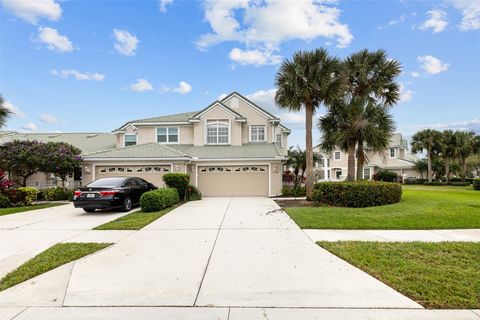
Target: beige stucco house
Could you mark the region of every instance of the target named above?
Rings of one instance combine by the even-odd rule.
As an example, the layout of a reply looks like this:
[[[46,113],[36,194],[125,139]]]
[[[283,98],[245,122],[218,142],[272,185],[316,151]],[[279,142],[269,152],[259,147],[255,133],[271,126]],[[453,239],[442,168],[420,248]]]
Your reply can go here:
[[[399,132],[391,136],[389,147],[383,151],[378,153],[368,149],[365,150],[366,156],[366,161],[363,172],[363,179],[372,180],[374,174],[380,170],[388,170],[396,173],[404,179],[410,177],[421,178],[420,174],[415,168],[414,162],[417,158],[408,151],[408,144]],[[335,149],[331,153],[327,153],[320,149],[320,145],[314,146],[314,152],[318,155],[318,160],[315,164],[316,175],[319,180],[326,181],[338,181],[345,180],[347,175],[348,161],[348,154],[339,149]]]
[[[191,184],[198,187],[204,196],[273,196],[281,194],[282,182],[282,164],[286,159],[289,130],[280,123],[280,119],[266,111],[238,93],[233,92],[220,101],[216,101],[202,110],[191,112],[130,121],[113,131],[116,143],[115,148],[83,154],[82,181],[85,184],[102,177],[119,176],[137,176],[149,181],[160,187],[163,186],[162,176],[169,172],[178,172],[190,174]]]

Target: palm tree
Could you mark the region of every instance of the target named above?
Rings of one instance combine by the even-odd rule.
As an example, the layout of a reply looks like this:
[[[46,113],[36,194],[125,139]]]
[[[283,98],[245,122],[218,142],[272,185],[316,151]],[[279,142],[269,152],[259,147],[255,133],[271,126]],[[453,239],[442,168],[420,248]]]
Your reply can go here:
[[[452,130],[444,130],[442,133],[442,137],[440,147],[440,152],[442,156],[444,161],[446,181],[448,184],[450,181],[450,165],[455,159],[457,155],[458,147],[456,139],[457,137]]]
[[[455,135],[457,142],[457,148],[458,146],[457,154],[460,167],[460,175],[463,181],[465,181],[467,170],[467,158],[478,151],[476,150],[477,146],[477,139],[474,132],[456,131]]]
[[[9,116],[11,112],[5,106],[3,97],[0,94],[0,128],[4,126],[6,122],[6,121]]]
[[[423,174],[424,172],[428,172],[428,168],[427,161],[425,158],[420,159],[416,160],[414,164],[414,168],[420,173],[421,177],[422,180],[423,178]]]
[[[325,49],[316,49],[312,51],[300,51],[295,53],[291,59],[286,59],[282,64],[276,76],[276,85],[277,91],[275,97],[275,101],[278,106],[293,111],[305,111],[306,119],[306,191],[307,199],[311,201],[314,180],[313,173],[313,157],[312,126],[313,116],[316,110],[322,103],[326,105],[330,104],[338,98],[342,90],[340,74],[341,70],[341,62],[336,58],[330,57]]]
[[[412,148],[412,152],[416,153],[426,151],[427,159],[427,178],[429,182],[431,182],[433,173],[432,168],[432,160],[433,156],[437,151],[439,147],[439,143],[441,142],[441,133],[438,131],[430,129],[424,129],[426,130],[418,131],[412,138],[411,146]]]
[[[343,63],[347,86],[346,98],[350,103],[352,111],[356,116],[352,124],[355,128],[356,143],[358,151],[356,179],[361,181],[363,174],[363,167],[365,160],[364,146],[366,146],[373,151],[380,151],[388,147],[389,141],[394,129],[393,124],[387,117],[388,113],[376,109],[380,107],[389,108],[398,102],[400,98],[400,87],[395,78],[401,74],[401,65],[397,60],[388,58],[387,54],[385,50],[369,51],[365,49],[348,56]],[[367,114],[372,112],[381,118],[375,120],[375,115]],[[350,156],[354,157],[356,152],[353,152]]]

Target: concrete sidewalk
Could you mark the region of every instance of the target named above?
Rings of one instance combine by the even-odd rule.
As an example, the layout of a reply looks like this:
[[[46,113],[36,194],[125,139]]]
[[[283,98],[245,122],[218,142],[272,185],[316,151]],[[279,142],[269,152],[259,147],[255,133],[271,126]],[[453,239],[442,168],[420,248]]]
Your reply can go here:
[[[0,320],[93,320],[109,320],[113,319],[120,320],[149,320],[153,319],[162,320],[263,320],[267,319],[274,320],[355,320],[403,320],[407,319],[422,320],[480,320],[480,310],[419,310],[397,309],[326,309],[276,308],[243,308],[193,307],[119,307],[115,308],[107,307],[72,307],[68,308],[56,307],[33,307],[27,308],[9,307],[0,307]]]
[[[319,241],[368,241],[391,242],[406,242],[415,241],[434,242],[451,241],[474,242],[480,242],[480,229],[456,229],[434,230],[340,230],[318,229],[305,229],[303,230],[314,242]]]

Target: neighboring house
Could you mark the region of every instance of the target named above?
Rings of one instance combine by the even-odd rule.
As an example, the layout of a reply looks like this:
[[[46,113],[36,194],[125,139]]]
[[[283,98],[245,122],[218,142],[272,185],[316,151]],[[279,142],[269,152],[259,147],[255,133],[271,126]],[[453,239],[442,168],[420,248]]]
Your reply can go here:
[[[117,147],[116,146],[116,135],[109,133],[21,133],[13,131],[0,131],[0,145],[16,140],[32,140],[43,142],[63,142],[68,143],[82,150],[82,153],[88,153]],[[27,178],[27,186],[35,187],[41,189],[58,186],[62,186],[61,179],[49,173],[39,172]],[[71,188],[81,185],[81,171],[80,168],[66,179],[66,187]],[[10,177],[11,180],[15,180],[22,181],[18,177]]]
[[[363,172],[363,179],[372,180],[374,174],[380,170],[388,170],[396,173],[403,178],[413,177],[420,178],[420,174],[415,168],[415,156],[408,151],[408,144],[406,140],[402,138],[401,133],[397,133],[392,136],[389,147],[380,153],[365,149],[366,159]],[[338,149],[330,153],[326,153],[321,150],[318,144],[314,149],[319,158],[315,165],[316,174],[319,180],[337,181],[346,179],[348,166],[348,154]]]
[[[116,146],[110,149],[83,154],[82,179],[85,184],[102,177],[119,176],[137,176],[145,179],[160,187],[163,186],[162,176],[169,172],[189,173],[192,185],[196,186],[206,196],[272,196],[281,194],[282,184],[282,166],[287,154],[289,129],[280,124],[280,119],[266,111],[240,94],[233,92],[220,101],[215,101],[203,110],[130,121],[113,131],[116,136]]]

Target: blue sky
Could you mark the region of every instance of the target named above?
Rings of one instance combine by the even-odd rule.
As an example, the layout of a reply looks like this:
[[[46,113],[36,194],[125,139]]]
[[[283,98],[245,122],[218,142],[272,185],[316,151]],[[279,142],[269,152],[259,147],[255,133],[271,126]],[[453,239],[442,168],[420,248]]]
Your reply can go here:
[[[407,136],[424,127],[480,130],[480,1],[462,0],[436,1],[282,1],[179,1],[173,0],[151,1],[69,1],[47,0],[23,1],[0,0],[0,92],[15,113],[7,123],[7,129],[23,131],[52,132],[56,131],[109,132],[128,120],[202,109],[223,94],[237,90],[281,117],[285,125],[294,129],[289,144],[304,144],[303,115],[280,110],[273,105],[274,79],[280,62],[298,50],[326,47],[333,56],[344,57],[360,49],[386,49],[390,57],[400,60],[404,71],[398,80],[402,83],[402,101],[392,109],[398,130]]]

